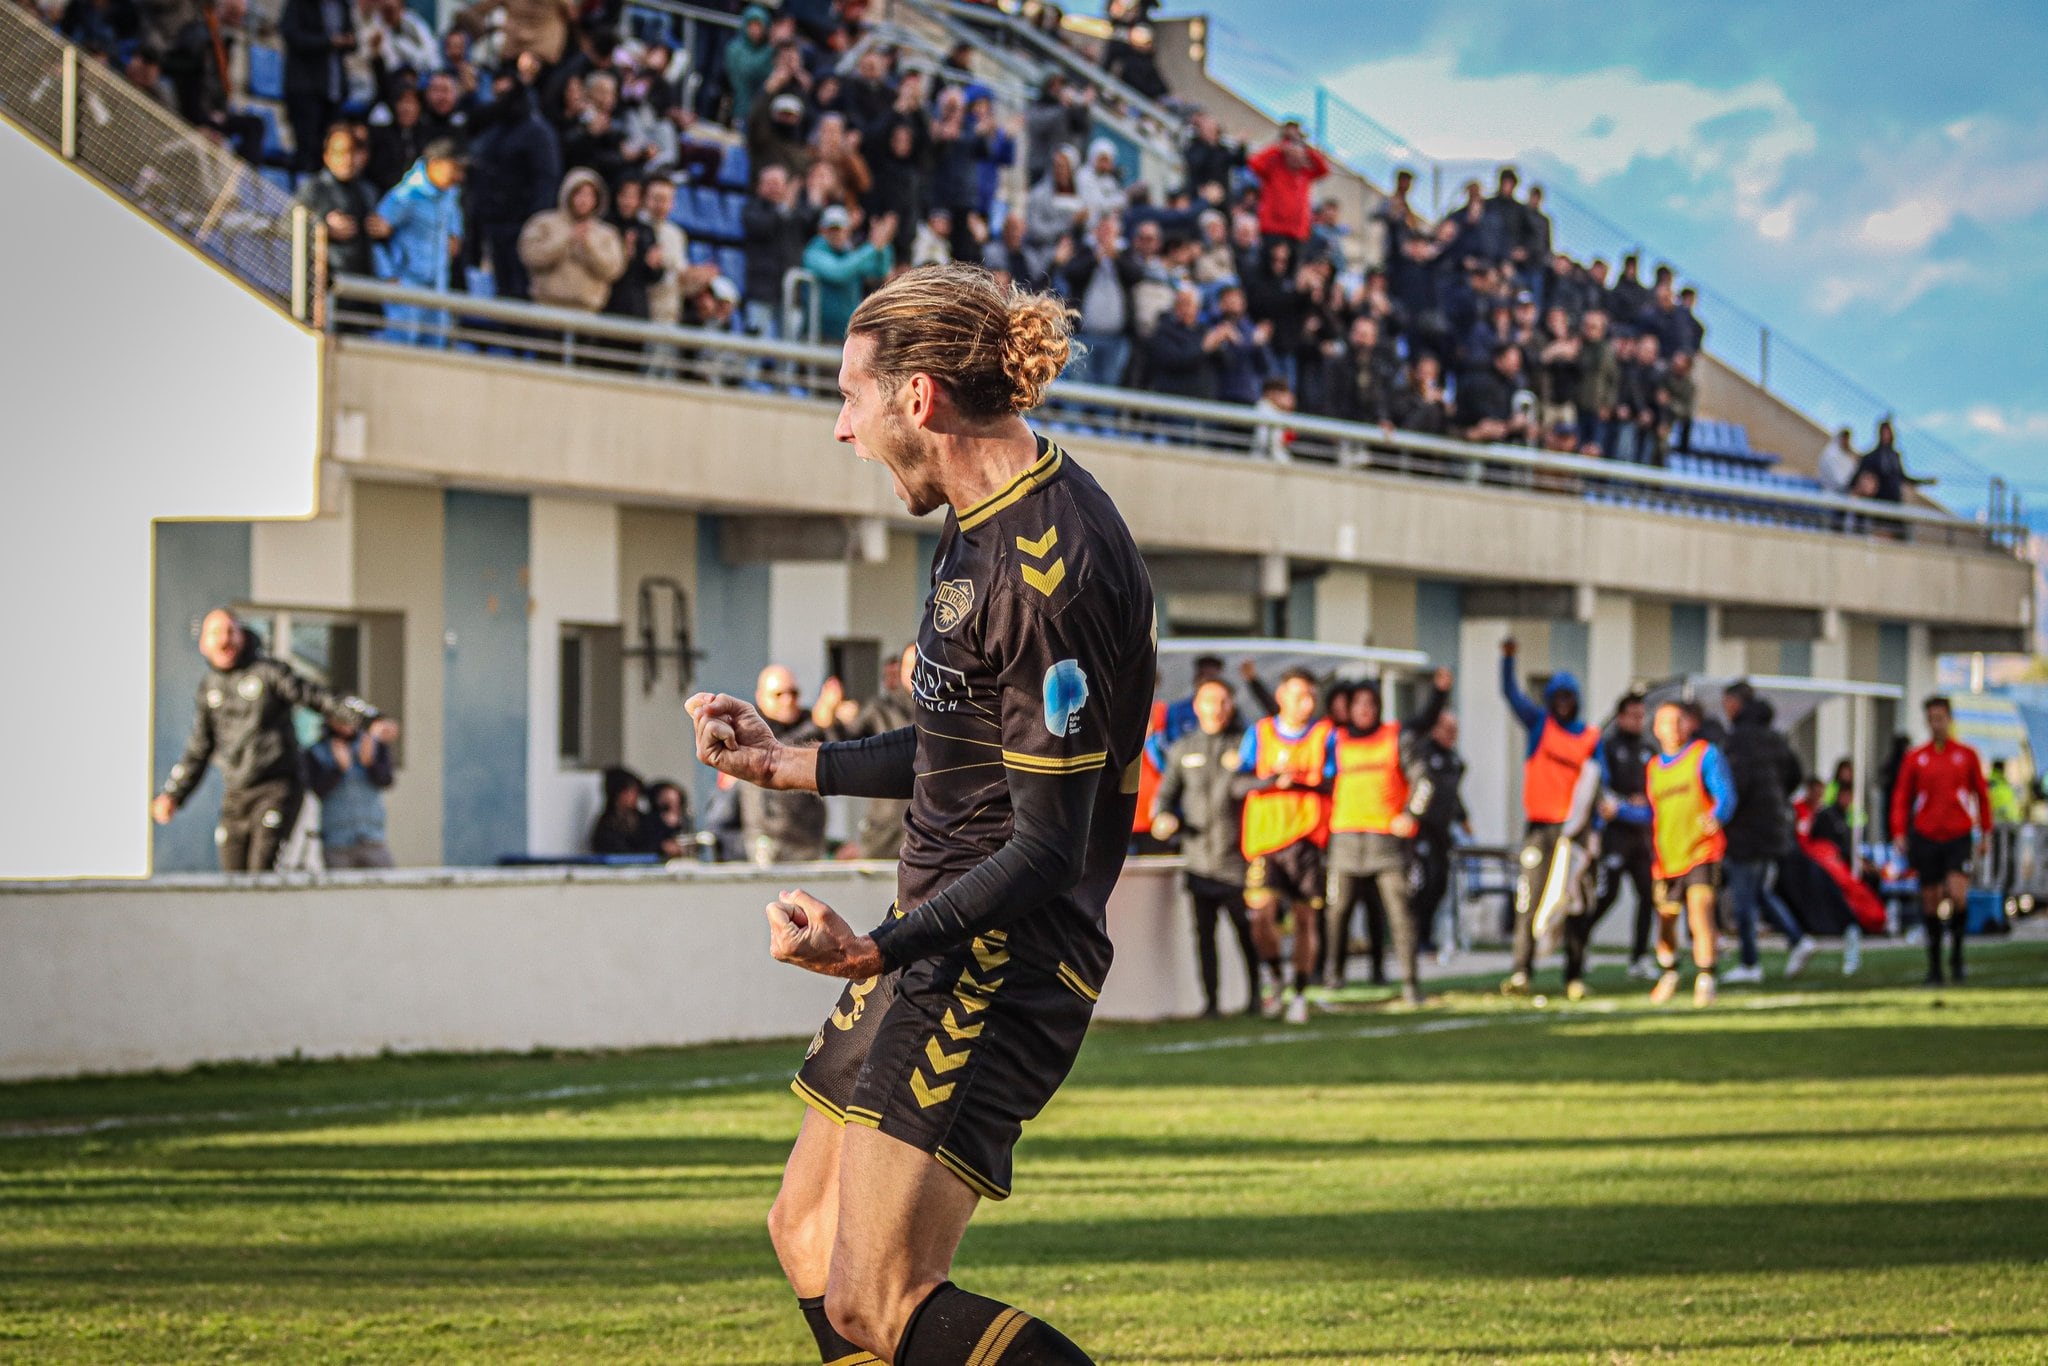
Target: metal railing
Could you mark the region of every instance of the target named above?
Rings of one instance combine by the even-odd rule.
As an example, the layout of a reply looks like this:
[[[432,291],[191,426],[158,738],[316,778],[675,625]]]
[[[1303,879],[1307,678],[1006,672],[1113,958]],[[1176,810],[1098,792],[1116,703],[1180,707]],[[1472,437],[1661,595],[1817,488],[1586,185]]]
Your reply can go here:
[[[304,320],[320,294],[313,272],[321,227],[283,191],[247,164],[130,85],[123,78],[14,6],[0,6],[0,114],[165,228],[187,240],[261,294]]]
[[[1122,82],[1080,53],[1001,7],[946,0],[899,0],[903,7],[921,14],[957,40],[975,43],[982,56],[1007,69],[1029,91],[1041,83],[1047,68],[1056,69],[1112,97],[1109,101],[1098,101],[1092,115],[1135,146],[1142,157],[1141,178],[1153,183],[1163,178],[1177,185],[1182,159],[1176,133],[1185,121]],[[1025,63],[1013,56],[1020,49],[1027,49],[1036,59]]]
[[[1698,289],[1697,317],[1707,326],[1708,350],[1734,371],[1785,402],[1830,433],[1844,425],[1867,437],[1881,419],[1893,420],[1914,473],[1938,478],[1941,500],[1967,512],[2015,496],[1990,471],[1923,427],[1898,420],[1894,406],[1803,348],[1725,294],[1681,270],[1682,281]],[[1455,207],[1463,181],[1477,179],[1490,188],[1497,162],[1439,161],[1420,152],[1411,141],[1306,77],[1230,25],[1213,19],[1204,20],[1210,69],[1235,92],[1273,118],[1289,112],[1309,115],[1311,138],[1337,160],[1383,190],[1390,188],[1396,171],[1407,169],[1416,175],[1419,208],[1439,216]],[[1547,187],[1544,207],[1552,221],[1554,243],[1581,261],[1604,257],[1618,269],[1622,256],[1643,255],[1646,269],[1660,261],[1640,236],[1554,187]]]
[[[1410,478],[1587,502],[1596,506],[1823,535],[1876,536],[1933,547],[2011,556],[2025,529],[1963,520],[1948,512],[1764,485],[1753,486],[1618,462],[1457,440],[1298,414],[1275,414],[1242,406],[1060,381],[1033,420],[1048,432],[1129,442],[1228,458],[1272,460],[1347,470],[1363,476]],[[336,280],[329,324],[345,346],[381,345],[382,307],[395,304],[430,313],[423,320],[408,312],[402,338],[511,360],[643,377],[648,382],[749,389],[836,407],[840,348],[775,341],[724,331],[676,327],[511,301],[433,293],[346,275]]]

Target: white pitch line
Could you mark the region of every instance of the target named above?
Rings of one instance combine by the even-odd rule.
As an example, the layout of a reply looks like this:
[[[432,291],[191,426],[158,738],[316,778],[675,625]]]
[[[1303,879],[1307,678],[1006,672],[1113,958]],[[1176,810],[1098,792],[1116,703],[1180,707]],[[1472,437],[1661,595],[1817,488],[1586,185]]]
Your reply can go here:
[[[1392,1025],[1372,1026],[1335,1032],[1271,1031],[1258,1034],[1178,1042],[1146,1046],[1138,1051],[1148,1054],[1179,1054],[1236,1048],[1417,1035],[1461,1030],[1509,1020],[1542,1017],[1501,1015],[1497,1017],[1465,1017]]]
[[[612,1095],[655,1093],[683,1093],[756,1083],[789,1077],[788,1068],[678,1081],[573,1085],[521,1092],[448,1095],[238,1111],[216,1111],[175,1114],[115,1116],[68,1124],[26,1123],[0,1126],[0,1139],[80,1136],[132,1128],[171,1127],[240,1123],[257,1120],[318,1118],[378,1112],[456,1108],[469,1105],[517,1104]]]

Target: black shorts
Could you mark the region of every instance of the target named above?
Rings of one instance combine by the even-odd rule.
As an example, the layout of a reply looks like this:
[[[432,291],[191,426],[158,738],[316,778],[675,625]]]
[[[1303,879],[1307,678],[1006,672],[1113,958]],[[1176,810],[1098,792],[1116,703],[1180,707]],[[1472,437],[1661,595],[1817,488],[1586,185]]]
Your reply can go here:
[[[1325,850],[1309,839],[1302,839],[1270,853],[1253,858],[1248,865],[1245,887],[1248,900],[1254,900],[1260,892],[1274,895],[1289,904],[1319,909],[1323,906],[1327,882],[1327,861]]]
[[[1657,905],[1681,905],[1685,902],[1687,889],[1694,887],[1705,887],[1711,890],[1718,890],[1722,883],[1722,865],[1718,860],[1701,864],[1674,878],[1654,880],[1653,899]]]
[[[1007,953],[1002,932],[990,932],[959,953],[917,961],[895,972],[851,984],[813,1040],[791,1089],[837,1124],[865,1124],[928,1153],[978,1194],[999,1201],[1011,1194],[1012,1150],[1024,1123],[1038,1114],[1064,1080],[1077,1057],[1099,990],[1063,963],[1054,971],[1021,963]]]
[[[1968,835],[1953,840],[1937,841],[1909,832],[1906,843],[1906,859],[1915,876],[1924,887],[1939,883],[1953,873],[1968,877],[1973,873],[1973,841]]]

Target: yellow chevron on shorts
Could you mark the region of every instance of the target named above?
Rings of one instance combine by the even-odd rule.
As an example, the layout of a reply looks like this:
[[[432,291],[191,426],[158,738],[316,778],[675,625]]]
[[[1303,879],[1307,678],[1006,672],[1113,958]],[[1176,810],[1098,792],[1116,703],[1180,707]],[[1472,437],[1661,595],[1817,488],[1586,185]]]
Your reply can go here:
[[[880,1359],[869,1353],[861,1351],[838,1358],[825,1364],[825,1366],[879,1366]]]
[[[985,939],[978,937],[971,944],[972,953],[980,967],[985,973],[990,972],[1006,963],[1010,959],[1007,951],[993,945],[985,946]]]
[[[972,1050],[964,1051],[957,1055],[948,1054],[940,1047],[937,1036],[928,1039],[925,1054],[935,1077],[958,1069],[966,1064],[972,1056]]]
[[[942,1026],[952,1041],[959,1042],[976,1038],[982,1033],[986,1022],[964,1026],[957,1023],[953,1010],[949,1007],[943,1016]]]
[[[921,1108],[928,1108],[943,1103],[951,1098],[956,1088],[957,1083],[950,1083],[934,1086],[928,1084],[920,1070],[913,1067],[909,1085]]]

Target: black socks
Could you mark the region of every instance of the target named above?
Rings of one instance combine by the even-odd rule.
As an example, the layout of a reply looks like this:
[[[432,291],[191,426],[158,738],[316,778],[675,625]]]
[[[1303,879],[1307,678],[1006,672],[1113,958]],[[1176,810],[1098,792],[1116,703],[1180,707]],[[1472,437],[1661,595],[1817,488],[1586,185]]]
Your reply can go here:
[[[896,1366],[957,1366],[966,1361],[978,1366],[1093,1366],[1092,1359],[1057,1330],[1014,1307],[961,1290],[948,1281],[938,1286],[911,1315],[895,1355]]]
[[[824,1296],[798,1299],[798,1303],[814,1336],[824,1366],[871,1366],[878,1362],[878,1358],[844,1339],[830,1324],[824,1308]]]

